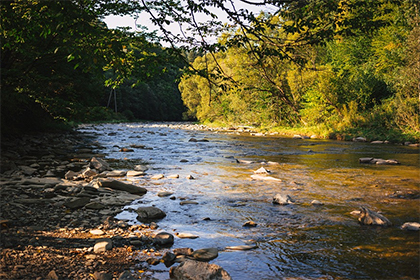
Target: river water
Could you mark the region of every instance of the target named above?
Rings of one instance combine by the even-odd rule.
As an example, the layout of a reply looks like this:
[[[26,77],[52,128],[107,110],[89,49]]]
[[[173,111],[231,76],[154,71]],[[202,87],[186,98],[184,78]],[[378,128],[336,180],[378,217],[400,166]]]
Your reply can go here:
[[[420,251],[419,233],[401,230],[401,225],[406,222],[420,222],[419,196],[420,172],[419,147],[324,140],[305,140],[274,136],[252,136],[248,133],[197,130],[192,126],[167,123],[130,123],[126,124],[106,124],[82,126],[80,131],[93,135],[99,146],[97,152],[104,153],[115,169],[130,169],[139,164],[149,167],[145,177],[123,178],[148,189],[148,193],[131,205],[127,205],[117,218],[126,220],[133,224],[138,224],[135,213],[129,210],[141,206],[156,206],[167,213],[167,217],[158,221],[159,229],[169,232],[185,232],[199,235],[198,239],[181,239],[176,237],[172,248],[190,247],[194,249],[213,247],[220,248],[219,257],[210,262],[220,265],[235,279],[419,279]],[[358,210],[361,205],[379,211],[392,222],[393,226],[385,228],[361,226],[351,211]],[[399,160],[400,165],[372,165],[359,163],[360,157],[370,157]],[[296,203],[282,206],[272,204],[272,197],[277,193],[286,194],[295,199]],[[262,167],[271,171],[270,176],[282,181],[253,180],[254,171]],[[156,279],[168,279],[168,269],[162,264],[151,268]],[[257,248],[247,251],[223,250],[226,246],[255,244]],[[156,196],[160,191],[171,191],[176,199]],[[134,152],[119,152],[123,148],[134,144],[145,147],[134,148]],[[195,200],[198,204],[180,205],[181,199]],[[243,227],[248,220],[257,223],[257,227]],[[165,178],[158,180],[151,180],[152,175],[163,174]],[[310,204],[315,199],[325,204],[318,206]],[[179,179],[167,178],[178,173]],[[190,142],[193,137],[199,142]],[[190,174],[195,179],[186,179]]]

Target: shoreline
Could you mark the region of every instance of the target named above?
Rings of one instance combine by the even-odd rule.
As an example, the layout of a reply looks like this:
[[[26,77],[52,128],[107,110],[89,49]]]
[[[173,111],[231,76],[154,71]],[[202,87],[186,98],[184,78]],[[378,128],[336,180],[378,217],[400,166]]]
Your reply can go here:
[[[94,143],[86,137],[77,133],[53,133],[32,135],[8,142],[2,141],[0,185],[0,219],[1,233],[0,244],[1,250],[0,275],[2,279],[136,279],[152,279],[153,274],[143,265],[148,259],[161,257],[167,250],[155,245],[152,238],[153,230],[149,225],[143,224],[131,226],[113,218],[122,208],[121,204],[96,207],[94,203],[90,206],[70,206],[67,202],[88,197],[92,200],[102,194],[87,187],[84,181],[71,182],[62,175],[70,170],[82,170],[89,162],[92,157],[101,156],[93,153]],[[112,249],[104,252],[96,252],[95,245],[102,240],[112,240]],[[111,196],[119,195],[124,192],[104,190]],[[133,195],[130,199],[141,198]]]

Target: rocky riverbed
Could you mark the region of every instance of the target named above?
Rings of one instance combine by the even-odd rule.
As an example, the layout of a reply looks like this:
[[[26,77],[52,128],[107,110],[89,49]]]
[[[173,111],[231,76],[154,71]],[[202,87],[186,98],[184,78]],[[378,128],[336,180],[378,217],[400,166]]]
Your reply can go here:
[[[295,279],[326,279],[327,275],[342,277],[384,275],[416,277],[419,273],[414,271],[418,258],[416,231],[420,229],[418,221],[418,177],[411,174],[417,170],[418,162],[412,154],[419,154],[411,147],[386,145],[382,143],[348,143],[314,140],[309,137],[278,138],[254,132],[247,128],[232,128],[221,133],[203,126],[187,124],[107,124],[95,126],[84,126],[72,133],[28,135],[23,137],[2,139],[0,183],[1,279],[230,279],[228,272],[236,279],[271,279],[291,277]],[[369,268],[360,262],[372,263]],[[322,235],[323,242],[317,242]]]
[[[217,248],[207,248],[195,251],[189,248],[168,249],[173,243],[174,236],[170,233],[161,232],[150,213],[144,212],[147,219],[143,220],[139,209],[139,217],[144,223],[129,226],[126,222],[114,219],[123,206],[141,197],[148,190],[114,179],[120,176],[138,176],[144,174],[145,169],[140,165],[128,173],[114,170],[102,159],[102,155],[93,153],[96,144],[93,139],[76,133],[30,135],[18,138],[2,139],[0,187],[0,210],[1,238],[0,279],[154,279],[154,272],[149,269],[151,265],[163,263],[168,267],[176,263],[183,263],[171,269],[171,278],[182,279],[185,273],[200,273],[204,275],[214,275],[215,279],[230,279],[229,275],[219,266],[205,262],[217,257]]]

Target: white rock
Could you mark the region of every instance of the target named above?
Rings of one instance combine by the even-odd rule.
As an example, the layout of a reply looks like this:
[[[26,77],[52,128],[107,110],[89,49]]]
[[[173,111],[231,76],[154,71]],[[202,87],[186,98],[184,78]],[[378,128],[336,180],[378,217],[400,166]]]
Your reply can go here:
[[[142,171],[141,171],[129,170],[131,171],[127,171],[126,176],[129,177],[133,177],[142,176],[146,175],[146,173]]]
[[[283,180],[269,176],[259,175],[261,174],[255,174],[250,176],[253,180],[257,180],[274,181],[280,182]]]
[[[191,239],[195,239],[199,237],[200,236],[189,233],[176,233],[176,236],[180,238]]]
[[[416,222],[407,222],[403,224],[401,228],[405,230],[418,231],[420,231],[420,223]]]
[[[320,206],[325,204],[317,200],[314,200],[310,203],[313,205]]]
[[[104,233],[105,232],[99,229],[93,229],[95,230],[90,230],[89,233],[93,235],[103,235]]]
[[[226,249],[231,250],[242,250],[240,251],[255,249],[258,247],[255,245],[238,245],[236,246],[230,246],[226,247]]]
[[[113,246],[112,241],[111,239],[104,239],[104,240],[97,242],[94,246],[94,252],[97,253],[101,253],[112,249]]]
[[[163,174],[158,174],[151,177],[152,180],[159,180],[165,177],[164,176]]]
[[[263,167],[262,167],[257,170],[253,172],[256,174],[268,174],[271,172]]]

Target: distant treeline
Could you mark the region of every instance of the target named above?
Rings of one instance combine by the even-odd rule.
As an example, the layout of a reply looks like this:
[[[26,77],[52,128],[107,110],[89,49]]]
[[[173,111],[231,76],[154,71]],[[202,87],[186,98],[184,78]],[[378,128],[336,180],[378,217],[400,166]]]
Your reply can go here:
[[[327,137],[345,138],[349,135],[362,134],[369,137],[419,139],[420,69],[420,28],[419,3],[413,0],[279,1],[268,1],[279,10],[274,14],[262,13],[257,17],[243,10],[229,10],[227,2],[214,0],[169,2],[159,1],[147,2],[106,0],[30,1],[5,1],[0,4],[1,40],[1,134],[30,130],[50,129],[54,126],[96,121],[129,120],[195,120],[223,125],[254,125],[263,129],[290,128],[297,127]],[[163,47],[155,34],[141,31],[130,32],[126,29],[109,30],[102,20],[104,16],[111,14],[123,15],[152,10],[155,24],[164,30],[166,25],[177,20],[191,26],[203,38],[215,30],[221,31],[216,44],[194,43],[194,38],[185,38],[183,47],[177,47],[169,33],[165,35],[172,47]],[[204,13],[216,18],[208,9],[215,7],[228,14],[235,24],[219,26],[217,20],[205,25],[196,24],[194,13]]]
[[[183,99],[189,110],[188,115],[197,117],[200,121],[230,125],[235,124],[254,125],[267,128],[280,127],[300,127],[326,137],[344,138],[359,134],[375,138],[394,139],[404,137],[420,138],[419,112],[420,98],[420,29],[419,5],[411,1],[357,1],[361,6],[339,7],[328,17],[318,17],[319,21],[329,24],[330,17],[334,17],[338,23],[329,39],[320,38],[315,44],[304,40],[297,44],[296,39],[300,35],[298,30],[291,30],[297,19],[264,14],[260,15],[260,37],[255,36],[252,28],[249,33],[242,28],[230,28],[218,40],[225,51],[198,57],[192,65],[196,70],[208,70],[207,75],[184,75],[180,84]],[[311,25],[301,26],[301,33],[311,32]]]

